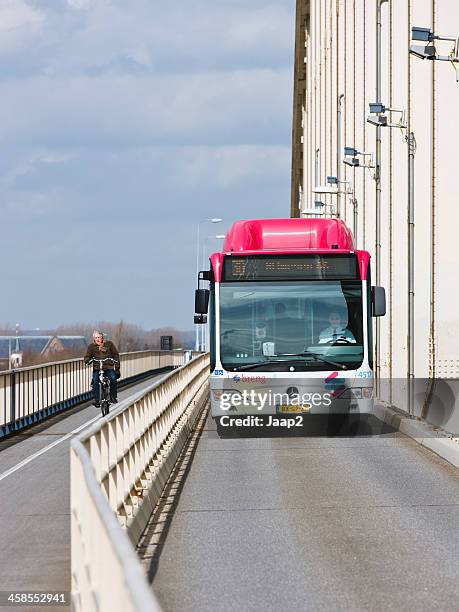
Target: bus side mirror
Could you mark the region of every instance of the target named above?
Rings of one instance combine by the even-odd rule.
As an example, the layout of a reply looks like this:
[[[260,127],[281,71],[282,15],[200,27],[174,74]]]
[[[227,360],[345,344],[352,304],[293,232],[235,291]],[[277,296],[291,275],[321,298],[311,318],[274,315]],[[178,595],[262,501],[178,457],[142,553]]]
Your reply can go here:
[[[371,289],[371,298],[372,316],[375,317],[384,316],[386,313],[386,301],[385,288],[378,286],[373,286]]]
[[[204,315],[208,313],[208,308],[210,292],[209,289],[196,289],[195,294],[195,313]]]

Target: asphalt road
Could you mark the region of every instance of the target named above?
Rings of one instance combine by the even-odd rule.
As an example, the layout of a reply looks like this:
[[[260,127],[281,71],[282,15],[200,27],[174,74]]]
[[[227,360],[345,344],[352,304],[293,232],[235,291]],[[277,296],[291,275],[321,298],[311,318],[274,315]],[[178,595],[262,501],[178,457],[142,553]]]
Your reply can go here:
[[[70,411],[67,416],[59,416],[0,442],[0,592],[13,590],[30,591],[70,591],[70,460],[69,445],[72,434],[61,442],[63,437],[100,416],[100,409],[86,405],[79,409]],[[119,392],[118,396],[121,400],[149,385],[163,373]],[[4,607],[0,605],[0,610],[32,610],[32,607]],[[22,463],[41,451],[45,451],[21,467]],[[55,611],[70,609],[62,606],[49,608]],[[54,448],[45,449],[55,442]],[[44,607],[34,608],[43,611]]]
[[[386,429],[375,419],[361,429],[330,437],[323,422],[314,423],[309,434],[302,437],[219,439],[210,418],[181,459],[145,535],[140,551],[154,590],[165,611],[319,611],[450,611],[458,608],[459,595],[459,479],[457,469],[403,435]]]

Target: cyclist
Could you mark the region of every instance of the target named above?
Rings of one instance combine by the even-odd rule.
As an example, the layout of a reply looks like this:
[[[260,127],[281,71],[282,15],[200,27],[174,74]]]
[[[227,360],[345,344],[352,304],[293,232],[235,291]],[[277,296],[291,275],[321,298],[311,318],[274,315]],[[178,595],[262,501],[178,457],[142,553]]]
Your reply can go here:
[[[110,401],[117,404],[117,380],[120,376],[120,359],[118,351],[113,342],[106,340],[102,332],[95,330],[93,333],[93,343],[89,344],[84,360],[87,365],[91,359],[98,360],[109,358],[114,360],[118,363],[107,361],[103,367],[104,374],[110,379]],[[93,361],[93,381],[94,405],[100,407],[99,366],[99,362]]]

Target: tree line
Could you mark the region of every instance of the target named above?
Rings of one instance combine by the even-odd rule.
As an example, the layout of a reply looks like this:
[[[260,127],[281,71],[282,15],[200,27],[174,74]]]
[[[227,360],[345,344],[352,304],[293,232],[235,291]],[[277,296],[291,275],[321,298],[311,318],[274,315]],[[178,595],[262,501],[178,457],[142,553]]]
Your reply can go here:
[[[173,349],[187,349],[194,348],[194,332],[179,330],[173,327],[169,326],[147,330],[138,325],[121,320],[115,323],[107,321],[85,322],[60,325],[55,328],[40,330],[40,335],[61,336],[83,336],[88,344],[92,341],[92,334],[94,330],[102,331],[106,337],[114,342],[120,352],[130,352],[144,350],[159,350],[161,336],[173,336]],[[86,351],[81,348],[65,348],[64,350],[45,355],[28,351],[24,352],[22,356],[22,367],[37,365],[57,361],[82,357]],[[17,333],[15,326],[5,323],[0,329],[0,336],[13,336]],[[23,331],[19,328],[18,335],[24,335]],[[8,369],[8,364],[4,363],[4,369]]]

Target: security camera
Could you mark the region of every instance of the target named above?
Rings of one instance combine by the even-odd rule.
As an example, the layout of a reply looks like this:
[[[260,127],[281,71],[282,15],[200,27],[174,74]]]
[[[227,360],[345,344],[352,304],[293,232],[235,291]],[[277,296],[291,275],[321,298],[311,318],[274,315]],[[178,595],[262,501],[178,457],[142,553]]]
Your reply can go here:
[[[360,162],[359,158],[355,157],[348,157],[343,160],[344,164],[345,164],[352,167],[358,167],[360,166]]]
[[[410,54],[411,54],[421,59],[435,59],[436,53],[436,48],[432,45],[426,45],[428,46],[420,45],[412,45],[409,50]]]
[[[345,146],[344,149],[344,156],[347,157],[355,157],[358,153],[358,151],[354,148]]]
[[[385,112],[386,108],[383,104],[379,103],[369,103],[369,109],[371,114],[380,114]]]
[[[434,34],[430,28],[425,28],[413,26],[412,29],[412,40],[424,42],[431,42],[434,38]]]
[[[367,122],[378,127],[386,127],[388,124],[387,116],[383,115],[369,115],[367,118]]]

